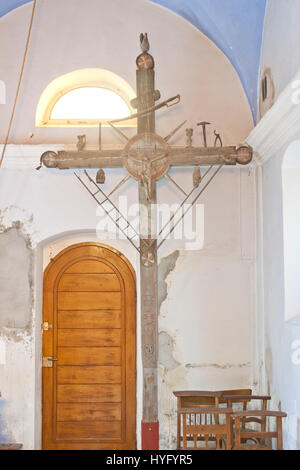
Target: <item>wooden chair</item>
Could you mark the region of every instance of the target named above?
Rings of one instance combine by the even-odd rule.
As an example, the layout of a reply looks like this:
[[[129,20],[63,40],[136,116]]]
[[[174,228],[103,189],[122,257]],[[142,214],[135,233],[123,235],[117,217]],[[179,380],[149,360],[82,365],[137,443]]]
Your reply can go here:
[[[228,403],[225,398],[224,400],[224,395],[246,395],[248,396],[252,394],[252,389],[232,389],[234,390],[210,391],[205,391],[201,390],[193,391],[177,391],[173,392],[177,399],[177,449],[181,448],[182,437],[181,432],[181,425],[180,420],[179,409],[183,408],[204,407],[214,407],[218,408],[220,404]],[[244,402],[244,406],[246,406],[246,402]],[[233,400],[234,403],[238,402]]]
[[[271,396],[258,395],[254,395],[250,394],[249,395],[243,394],[240,395],[236,394],[224,394],[222,398],[226,404],[227,408],[233,408],[233,404],[243,404],[243,411],[247,411],[247,406],[250,402],[255,401],[259,401],[262,403],[258,409],[262,411],[267,411],[267,404],[270,399],[271,401]],[[261,432],[266,432],[266,416],[253,416],[251,417],[247,417],[241,418],[241,424],[243,429],[246,430],[246,423],[259,423]],[[263,439],[259,443],[264,444]]]
[[[209,451],[209,443],[214,441],[216,450],[221,450],[222,446],[221,442],[224,441],[227,450],[231,450],[231,421],[230,417],[233,411],[232,409],[224,408],[202,408],[197,407],[193,408],[183,408],[179,409],[179,417],[182,422],[182,436],[183,450],[187,450],[189,441],[193,441],[193,450],[201,450],[201,443],[204,443],[204,449]],[[225,420],[219,419],[221,415],[225,416]],[[225,423],[220,424],[221,420]]]
[[[247,411],[235,412],[232,413],[232,417],[234,421],[235,435],[235,450],[272,450],[272,447],[266,445],[266,439],[270,439],[275,438],[277,441],[277,450],[283,450],[282,422],[282,418],[286,417],[287,413],[276,411],[248,410]],[[276,417],[276,431],[270,432],[259,430],[247,430],[242,428],[242,424],[246,418],[253,421],[253,418],[257,418],[261,420],[273,417]],[[258,444],[247,444],[248,439],[256,440]]]
[[[211,391],[177,391],[173,392],[173,393],[177,399],[177,449],[181,449],[181,443],[183,439],[181,427],[181,419],[180,410],[184,408],[188,409],[199,408],[218,408],[222,396],[222,392],[218,391],[217,392]]]
[[[240,396],[245,396],[249,397],[250,396],[252,397],[252,390],[250,389],[235,389],[231,390],[222,390],[221,393],[222,395],[219,401],[220,405],[221,404],[225,403],[227,405],[228,401],[227,396],[229,396],[232,398],[231,402],[234,403],[242,403],[239,399]],[[251,399],[252,398],[247,398],[249,399],[243,401],[243,407],[246,411],[247,404]]]
[[[271,396],[260,395],[244,394],[231,394],[223,393],[223,394],[220,400],[220,403],[226,403],[227,407],[232,407],[232,405],[237,403],[242,404],[243,404],[243,411],[247,411],[247,404],[255,400],[261,401],[261,410],[266,412],[267,408],[267,403],[270,399],[271,401]]]

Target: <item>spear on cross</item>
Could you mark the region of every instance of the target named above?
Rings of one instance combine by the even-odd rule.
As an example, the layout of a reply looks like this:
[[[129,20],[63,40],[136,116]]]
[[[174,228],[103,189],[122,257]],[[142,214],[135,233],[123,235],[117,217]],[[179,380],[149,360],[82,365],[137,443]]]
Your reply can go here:
[[[45,152],[41,158],[41,163],[48,168],[71,169],[85,169],[83,176],[76,174],[78,179],[121,231],[140,254],[140,275],[143,377],[142,449],[159,449],[159,439],[157,376],[158,358],[158,300],[157,277],[157,251],[168,236],[158,239],[169,226],[169,235],[191,207],[196,203],[204,191],[224,165],[249,164],[252,159],[252,148],[245,144],[237,146],[208,146],[205,131],[206,121],[201,122],[204,134],[204,147],[193,147],[192,142],[193,131],[187,128],[187,145],[183,147],[169,145],[169,141],[182,127],[186,121],[180,125],[164,138],[155,133],[155,114],[160,108],[172,106],[180,102],[179,94],[156,105],[155,101],[160,100],[160,92],[155,89],[154,58],[148,53],[150,47],[147,34],[141,34],[140,38],[142,53],[136,58],[137,70],[137,98],[130,103],[138,110],[135,114],[120,120],[115,120],[108,123],[127,141],[123,151],[116,149],[92,151],[86,150],[78,152],[60,151],[56,153],[52,151]],[[156,203],[156,181],[163,176],[185,195],[179,209],[190,202],[189,209],[185,211],[180,220],[171,226],[176,213],[173,213],[168,223],[161,230],[157,236],[150,231],[152,218],[151,206]],[[131,177],[138,181],[139,193],[139,204],[147,210],[140,211],[140,234],[136,231],[120,212],[110,197]],[[128,174],[110,194],[106,194],[101,187],[87,172],[87,168],[103,169],[111,167],[124,167]],[[193,186],[187,194],[167,173],[172,166],[185,166],[198,167],[202,165],[209,166],[202,178],[199,170],[195,170],[193,176]],[[120,122],[137,117],[137,135],[130,139],[113,124]],[[149,227],[145,235],[141,227]],[[126,225],[125,229],[120,225],[125,219]],[[127,234],[131,229],[131,236]]]

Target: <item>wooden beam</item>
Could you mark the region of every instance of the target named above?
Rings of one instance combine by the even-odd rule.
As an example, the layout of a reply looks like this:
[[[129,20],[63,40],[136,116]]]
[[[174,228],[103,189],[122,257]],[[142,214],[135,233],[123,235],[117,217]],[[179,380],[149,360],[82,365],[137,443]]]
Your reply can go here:
[[[223,163],[227,165],[236,165],[238,156],[237,150],[235,146],[221,147],[175,147],[171,146],[169,154],[170,164],[172,166],[184,166],[205,165],[218,164]]]
[[[122,150],[109,149],[111,150],[75,152],[77,151],[60,151],[57,153],[50,151],[44,153],[41,158],[42,163],[49,168],[67,169],[84,168],[95,168],[122,167]],[[182,166],[207,165],[224,163],[226,165],[235,165],[240,162],[239,148],[233,146],[223,147],[175,147],[171,146],[169,152],[170,166]],[[252,158],[252,149],[249,147],[249,156],[245,163],[249,163]],[[145,117],[140,119],[144,122],[149,122],[149,114]]]
[[[157,389],[157,362],[158,358],[157,347],[157,319],[158,315],[157,294],[157,246],[155,241],[152,251],[154,258],[154,262],[149,266],[145,266],[140,256],[141,290],[141,311],[142,333],[142,354],[144,383],[143,386],[143,422],[156,422],[158,418]],[[154,183],[151,189],[150,202],[147,196],[143,183],[139,181],[139,202],[143,209],[140,214],[140,232],[142,235],[140,239],[140,246],[142,255],[148,252],[145,242],[151,240],[151,205],[156,203],[156,186]],[[154,69],[137,69],[137,87],[138,113],[147,108],[154,106]],[[138,135],[147,132],[155,133],[155,114],[154,112],[143,117],[138,118]],[[147,234],[144,233],[146,228]]]
[[[91,151],[78,152],[74,151],[60,151],[56,153],[52,151],[48,151],[43,154],[40,161],[48,168],[68,169],[85,168],[93,168],[122,167],[122,158],[121,156],[122,150],[113,150]]]
[[[139,196],[140,212],[140,278],[141,304],[142,352],[143,374],[143,407],[142,432],[143,450],[154,450],[159,448],[158,443],[159,438],[158,417],[158,304],[157,246],[156,240],[151,240],[152,216],[152,205],[157,203],[156,184],[151,185],[150,198],[142,181],[139,181]],[[137,110],[139,114],[143,109],[153,107],[155,103],[155,82],[154,67],[145,69],[138,66],[137,75]],[[155,133],[155,111],[138,118],[138,134],[149,133]],[[150,240],[154,242],[150,254],[147,245]],[[151,263],[145,264],[145,257],[152,256]],[[153,59],[146,53],[146,61],[148,58]]]

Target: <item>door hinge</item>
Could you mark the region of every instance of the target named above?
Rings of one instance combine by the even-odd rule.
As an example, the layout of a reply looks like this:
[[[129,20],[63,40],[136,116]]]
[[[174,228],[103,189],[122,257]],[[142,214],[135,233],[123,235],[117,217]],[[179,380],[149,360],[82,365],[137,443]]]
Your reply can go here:
[[[47,330],[52,329],[52,324],[47,323],[49,322],[44,322],[42,325],[42,330],[45,331],[49,331]]]
[[[42,360],[42,367],[45,368],[53,368],[53,363],[57,361],[58,361],[58,359],[51,357],[43,357]]]

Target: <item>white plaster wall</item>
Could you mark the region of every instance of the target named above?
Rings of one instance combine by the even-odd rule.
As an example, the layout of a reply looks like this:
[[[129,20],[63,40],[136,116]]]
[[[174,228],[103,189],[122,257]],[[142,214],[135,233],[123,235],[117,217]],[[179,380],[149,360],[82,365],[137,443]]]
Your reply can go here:
[[[299,243],[300,237],[300,168],[283,168],[283,217],[284,239],[284,261],[285,269],[284,273],[285,287],[285,319],[289,320],[293,318],[300,318],[300,292],[299,288],[300,270],[300,247]]]
[[[18,342],[7,339],[3,335],[0,342],[4,345],[5,357],[4,363],[0,364],[0,378],[2,398],[0,401],[0,413],[1,417],[0,428],[0,442],[10,442],[23,443],[25,449],[34,449],[35,413],[35,404],[34,400],[35,380],[34,342],[31,337],[25,336]]]
[[[264,326],[265,334],[266,382],[267,392],[272,395],[271,408],[276,409],[280,408],[289,414],[283,423],[284,428],[284,445],[286,449],[300,449],[300,373],[299,364],[293,361],[294,345],[300,338],[300,324],[293,321],[285,321],[284,282],[284,251],[283,228],[282,179],[282,164],[285,151],[285,147],[271,158],[263,167],[263,214],[264,252],[264,272],[265,322]]]
[[[171,345],[170,349],[172,357],[178,364],[173,364],[164,357],[160,364],[160,423],[165,432],[161,434],[161,448],[176,448],[176,402],[172,392],[176,390],[218,390],[236,388],[258,387],[257,366],[253,348],[255,324],[254,304],[255,300],[254,283],[255,251],[255,238],[254,175],[252,171],[226,170],[211,185],[201,201],[204,205],[204,225],[205,231],[204,246],[202,250],[188,251],[181,249],[175,268],[167,277],[168,297],[161,305],[159,321],[159,329],[169,335]],[[244,213],[247,204],[248,212]]]
[[[187,251],[185,240],[168,240],[159,251],[160,259],[179,249],[180,251],[176,266],[167,279],[168,295],[160,309],[159,330],[166,332],[175,343],[169,350],[169,356],[175,361],[176,367],[170,370],[162,360],[160,364],[160,397],[161,447],[166,449],[175,447],[175,400],[171,392],[177,389],[215,389],[257,386],[256,366],[253,360],[254,306],[255,224],[254,192],[255,188],[253,171],[248,169],[224,168],[198,202],[204,205],[204,246],[202,250]],[[41,146],[26,148],[26,157],[22,156],[22,148],[11,146],[0,174],[0,206],[3,226],[10,226],[15,220],[21,220],[36,252],[36,270],[34,320],[35,338],[32,342],[30,351],[16,357],[16,352],[4,369],[4,373],[13,368],[15,359],[24,373],[18,377],[18,385],[24,387],[31,416],[17,415],[12,410],[21,407],[22,396],[10,392],[10,387],[15,387],[15,382],[8,386],[5,399],[10,403],[11,414],[7,411],[6,420],[7,430],[17,429],[18,440],[24,442],[27,448],[40,447],[40,404],[41,382],[40,375],[42,299],[42,269],[55,254],[74,242],[96,240],[95,229],[99,218],[96,214],[96,204],[80,185],[71,171],[48,170],[44,168],[38,172],[34,169],[38,164],[39,157],[45,147]],[[111,245],[126,255],[137,272],[137,284],[139,290],[139,278],[137,253],[126,240],[110,240],[111,233],[102,233],[99,241]],[[159,201],[172,203],[182,201],[181,195],[162,179],[158,184]],[[138,445],[140,445],[140,433],[142,385],[141,376],[141,358],[138,352],[137,429]],[[192,169],[172,169],[172,175],[187,191],[192,185]],[[108,192],[125,174],[121,170],[108,170],[104,190]],[[132,181],[125,185],[121,193],[128,195],[128,203],[135,203],[137,199],[137,184]],[[140,345],[140,310],[138,304],[138,345]],[[25,425],[30,427],[30,433],[22,434]],[[17,158],[19,169],[15,168]]]
[[[136,70],[135,59],[140,52],[139,41],[140,32],[148,32],[153,55],[156,63],[156,83],[163,100],[180,93],[182,100],[180,104],[169,110],[161,110],[158,114],[157,131],[165,136],[184,119],[188,119],[190,127],[203,119],[212,122],[211,133],[216,129],[222,133],[224,142],[234,143],[244,140],[253,126],[250,108],[238,76],[228,59],[214,44],[188,22],[167,10],[145,0],[112,0],[108,1],[102,0],[39,0],[21,93],[11,137],[12,143],[75,143],[77,134],[86,132],[89,145],[97,143],[97,129],[65,129],[35,128],[35,113],[40,96],[48,84],[57,77],[75,70],[94,67],[110,70],[123,78],[135,90]],[[0,53],[0,79],[5,82],[7,90],[7,106],[1,105],[0,122],[0,143],[4,139],[15,93],[31,10],[31,3],[17,9],[0,19],[0,43],[5,44]],[[120,142],[111,129],[103,129],[103,138],[106,143]],[[31,133],[35,134],[33,139],[27,138]],[[179,137],[185,142],[184,133]]]
[[[271,69],[275,87],[275,100],[288,84],[295,75],[299,68],[300,64],[300,52],[299,48],[300,32],[299,28],[300,2],[297,0],[267,0],[263,37],[261,59],[261,72],[266,68]],[[299,83],[297,86],[299,90]]]
[[[297,318],[287,312],[285,300],[285,295],[298,281],[298,275],[293,276],[292,284],[285,275],[284,256],[283,196],[282,191],[282,165],[285,154],[293,140],[299,138],[299,134],[295,136],[296,128],[291,120],[287,126],[283,136],[277,129],[275,139],[278,151],[266,151],[268,160],[263,166],[262,172],[263,222],[261,228],[263,235],[263,258],[262,267],[264,280],[262,286],[264,297],[264,342],[266,369],[265,383],[266,389],[274,397],[271,405],[275,410],[279,406],[288,413],[288,418],[284,420],[284,432],[285,448],[299,449],[300,435],[300,407],[299,396],[300,378],[299,365],[293,362],[293,353],[298,353],[292,345],[299,344],[300,336],[300,327]],[[267,5],[264,28],[261,61],[261,72],[266,66],[271,68],[275,86],[275,101],[279,96],[283,90],[289,98],[295,89],[295,98],[299,91],[299,81],[293,79],[299,69],[300,61],[299,41],[300,37],[299,25],[300,5],[299,0],[268,0]],[[299,238],[293,240],[293,244],[287,242],[289,246],[287,250],[294,250],[289,259],[296,258],[299,250]],[[268,127],[265,131],[273,136],[272,118]],[[286,110],[282,115],[282,121],[289,116]],[[293,111],[287,104],[287,108],[291,117]],[[296,152],[294,160],[298,160],[299,152]],[[294,224],[298,225],[298,221],[294,219]],[[292,103],[298,105],[298,100]],[[287,142],[284,148],[282,142]],[[288,288],[285,293],[285,283]]]

